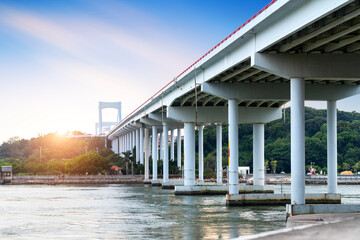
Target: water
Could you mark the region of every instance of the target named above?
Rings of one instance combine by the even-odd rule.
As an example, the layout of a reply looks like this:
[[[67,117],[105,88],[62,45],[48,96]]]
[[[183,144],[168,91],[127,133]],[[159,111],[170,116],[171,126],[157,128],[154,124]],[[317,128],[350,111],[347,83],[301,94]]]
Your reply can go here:
[[[23,239],[160,239],[224,239],[278,229],[285,227],[285,207],[225,207],[225,196],[175,196],[172,190],[163,190],[158,187],[138,185],[61,185],[57,186],[37,185],[8,185],[0,187],[0,238]],[[343,198],[343,202],[360,203],[360,196],[357,186],[339,186],[340,191],[347,192]],[[326,191],[326,186],[307,186],[307,190],[322,192]],[[283,184],[282,191],[289,192],[291,186]],[[276,186],[276,192],[281,192],[281,186]]]

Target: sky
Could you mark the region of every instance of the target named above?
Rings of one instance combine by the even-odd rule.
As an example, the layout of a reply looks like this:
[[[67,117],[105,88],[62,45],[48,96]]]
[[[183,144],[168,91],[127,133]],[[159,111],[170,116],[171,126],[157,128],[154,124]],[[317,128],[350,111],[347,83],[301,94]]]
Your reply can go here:
[[[95,124],[98,120],[98,101],[122,101],[122,116],[125,116],[142,103],[267,4],[271,0],[180,0],[63,0],[59,1],[37,0],[0,0],[0,143],[16,136],[27,139],[51,132],[83,131],[91,134],[95,133]],[[360,105],[353,102],[359,102],[360,96],[339,101],[338,106],[340,110],[360,112]],[[103,113],[103,121],[116,121],[116,110],[105,109]],[[307,105],[325,109],[325,103],[308,103]]]

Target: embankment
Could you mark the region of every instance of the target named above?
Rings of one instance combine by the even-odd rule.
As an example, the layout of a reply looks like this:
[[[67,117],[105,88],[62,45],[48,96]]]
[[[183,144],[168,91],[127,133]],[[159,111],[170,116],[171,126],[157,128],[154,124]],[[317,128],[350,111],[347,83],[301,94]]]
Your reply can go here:
[[[76,176],[67,175],[63,176],[14,176],[10,184],[14,185],[27,184],[45,184],[49,185],[66,184],[134,184],[143,183],[143,176],[121,175],[96,175]]]

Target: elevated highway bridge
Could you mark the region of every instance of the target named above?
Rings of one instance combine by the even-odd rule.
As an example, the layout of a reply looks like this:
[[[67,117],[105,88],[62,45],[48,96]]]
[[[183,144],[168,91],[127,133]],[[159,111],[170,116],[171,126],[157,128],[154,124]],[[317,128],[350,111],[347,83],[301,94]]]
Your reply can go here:
[[[156,164],[158,148],[158,134],[162,132],[161,151],[160,157],[163,161],[163,182],[168,182],[168,148],[162,146],[171,131],[171,143],[170,158],[174,159],[174,130],[177,129],[178,143],[181,133],[180,129],[184,128],[184,186],[195,186],[195,127],[199,127],[199,181],[203,178],[202,128],[206,125],[217,125],[217,166],[218,182],[221,182],[221,125],[229,124],[230,167],[229,165],[228,192],[230,196],[238,194],[238,124],[251,123],[254,127],[254,185],[264,185],[264,124],[281,117],[281,107],[290,100],[291,108],[291,162],[292,186],[291,203],[296,204],[305,204],[305,177],[304,173],[305,159],[304,100],[327,101],[328,114],[327,118],[328,176],[328,193],[337,193],[336,175],[337,171],[336,101],[355,95],[360,93],[360,0],[273,0],[256,14],[141,105],[114,127],[107,136],[112,142],[113,149],[117,154],[136,146],[137,161],[145,164],[145,179],[149,177],[148,161],[151,154],[153,161],[153,180],[157,179]],[[181,158],[181,145],[177,152],[177,159]]]

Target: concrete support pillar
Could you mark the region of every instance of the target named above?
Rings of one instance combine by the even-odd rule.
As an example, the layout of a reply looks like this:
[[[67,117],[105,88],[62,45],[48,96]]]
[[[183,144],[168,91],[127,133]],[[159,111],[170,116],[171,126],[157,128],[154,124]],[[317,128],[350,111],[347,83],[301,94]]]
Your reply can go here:
[[[204,179],[203,175],[204,173],[204,160],[203,143],[203,132],[204,126],[199,126],[199,141],[198,145],[199,149],[197,150],[199,150],[198,154],[199,158],[199,163],[198,167],[199,175],[199,180],[201,183]]]
[[[121,153],[123,157],[123,152],[125,152],[125,139],[124,134],[122,137],[121,135],[121,139],[122,143],[121,141],[122,147]]]
[[[161,132],[160,135],[160,160],[162,160],[162,162],[164,158],[163,143],[163,132]]]
[[[170,158],[173,162],[174,158],[174,129],[171,129],[170,140],[170,150],[171,148],[170,154]]]
[[[125,137],[125,151],[128,151],[128,134],[126,134]]]
[[[144,135],[143,137],[144,133],[143,128],[140,128],[139,131],[139,156],[140,154],[139,159],[140,164],[144,164]]]
[[[328,181],[328,185],[327,187],[328,193],[337,193],[337,116],[336,101],[327,101],[327,161]]]
[[[158,137],[157,130],[156,126],[152,126],[152,136],[153,140],[152,145],[152,152],[153,170],[153,180],[157,180],[157,169],[158,151]]]
[[[180,169],[181,167],[181,149],[182,147],[181,144],[182,146],[181,141],[181,130],[179,127],[177,130],[177,165]]]
[[[123,140],[123,152],[126,152],[126,135],[124,135],[122,136]]]
[[[127,135],[127,151],[130,151],[131,149],[131,143],[130,145],[131,139],[131,135],[129,132]]]
[[[291,204],[305,204],[305,113],[304,109],[305,89],[305,83],[303,78],[291,78],[291,90],[290,94],[291,102]]]
[[[150,137],[150,131],[149,129],[149,133],[148,146],[148,156],[152,155],[152,137]]]
[[[149,180],[149,129],[145,128],[144,131],[144,150],[145,154],[144,165],[144,180]]]
[[[184,185],[187,186],[194,186],[195,184],[195,124],[193,123],[185,123],[184,126],[184,157],[185,155],[184,164]]]
[[[118,146],[118,150],[117,154],[120,155],[120,137],[118,137],[117,140]]]
[[[131,133],[128,133],[127,136],[127,151],[130,151],[131,147],[131,143],[130,145],[131,141]]]
[[[135,142],[136,150],[136,161],[138,164],[140,160],[139,156],[140,158],[140,144],[139,133],[139,129],[136,129],[136,144]]]
[[[217,160],[217,183],[221,184],[222,182],[222,145],[222,125],[217,125],[216,128],[216,144],[217,150],[216,154]]]
[[[136,131],[133,131],[132,134],[132,152],[134,155],[133,148],[135,147],[136,143]]]
[[[167,122],[163,122],[163,157],[164,155],[163,162],[163,183],[164,183],[168,182],[169,176],[169,156],[168,139],[168,126]]]
[[[265,185],[264,163],[264,124],[253,124],[253,185],[261,185],[261,186]]]
[[[123,150],[123,136],[120,136],[119,140],[120,142],[120,147],[119,154],[121,157]]]
[[[132,149],[132,132],[129,132],[129,150],[132,154],[133,147]]]
[[[228,111],[229,131],[229,135],[230,155],[229,178],[228,177],[229,185],[229,194],[238,194],[239,192],[238,169],[238,104],[237,100],[236,100],[230,99],[232,100],[228,100]]]

